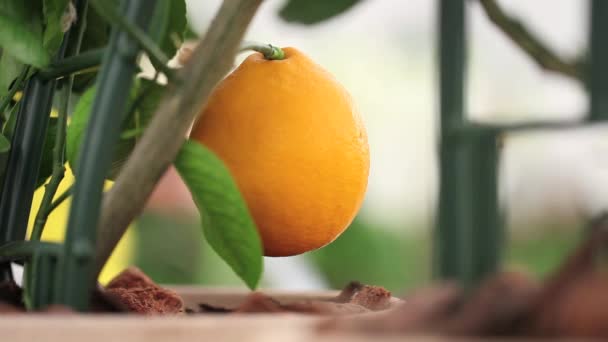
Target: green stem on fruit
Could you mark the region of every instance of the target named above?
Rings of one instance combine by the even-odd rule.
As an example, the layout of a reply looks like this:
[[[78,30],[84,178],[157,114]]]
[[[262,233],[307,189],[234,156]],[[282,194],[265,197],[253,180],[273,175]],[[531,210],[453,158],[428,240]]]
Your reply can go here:
[[[159,68],[164,73],[168,80],[177,82],[174,70],[168,66],[169,59],[158,46],[154,40],[148,36],[144,30],[130,22],[104,0],[92,0],[91,3],[99,15],[103,17],[108,22],[116,25],[126,32],[143,49],[155,66]]]
[[[265,59],[270,60],[281,60],[285,59],[285,55],[284,51],[280,48],[276,46],[269,44],[263,44],[255,42],[248,41],[244,41],[239,48],[239,52],[242,52],[250,50],[262,53]]]

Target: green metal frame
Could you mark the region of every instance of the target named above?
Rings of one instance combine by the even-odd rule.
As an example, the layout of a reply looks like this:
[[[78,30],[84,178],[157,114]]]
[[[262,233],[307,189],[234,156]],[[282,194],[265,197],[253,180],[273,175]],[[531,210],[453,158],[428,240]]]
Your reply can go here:
[[[562,129],[608,119],[608,45],[603,41],[608,33],[608,2],[600,0],[591,0],[590,37],[590,64],[587,71],[589,76],[590,112],[584,122],[533,122],[507,126],[474,124],[467,120],[465,104],[466,86],[465,78],[466,52],[466,0],[440,0],[439,5],[439,62],[440,90],[440,184],[437,220],[435,229],[434,272],[437,278],[457,281],[467,289],[473,288],[483,279],[499,269],[504,241],[504,231],[497,190],[498,178],[498,167],[500,152],[497,146],[497,137],[501,134],[524,129]]]

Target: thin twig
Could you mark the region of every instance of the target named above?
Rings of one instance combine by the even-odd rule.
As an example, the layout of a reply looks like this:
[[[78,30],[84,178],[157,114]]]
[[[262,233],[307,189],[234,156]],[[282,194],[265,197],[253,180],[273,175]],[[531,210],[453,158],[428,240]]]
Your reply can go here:
[[[45,190],[35,221],[30,240],[38,240],[41,238],[45,224],[49,215],[54,208],[52,206],[54,197],[61,182],[65,175],[65,146],[68,112],[72,88],[74,83],[74,75],[70,75],[65,81],[61,90],[62,92],[60,99],[61,101],[58,115],[56,136],[53,148],[53,167],[50,181],[45,186]],[[86,17],[88,9],[88,4],[83,5],[83,13],[80,14],[80,19],[76,44],[70,52],[72,54],[78,54],[81,46],[87,24]]]
[[[49,208],[49,213],[52,212],[68,198],[72,195],[73,185],[70,185],[67,189],[56,198],[51,204]]]
[[[140,46],[154,63],[155,67],[160,68],[169,81],[176,81],[174,70],[168,66],[169,59],[153,40],[148,36],[144,30],[128,21],[105,0],[92,0],[91,3],[97,12],[109,22],[117,25],[131,36]]]
[[[205,37],[195,50],[189,64],[179,71],[179,75],[183,81],[179,84],[169,84],[167,91],[143,136],[119,174],[112,189],[104,196],[98,232],[98,241],[96,255],[96,270],[98,274],[130,223],[142,210],[146,200],[161,177],[173,161],[184,141],[188,129],[215,86],[230,69],[241,39],[262,0],[225,0]]]
[[[582,70],[581,64],[576,61],[569,61],[565,60],[549,48],[546,43],[536,36],[519,20],[509,15],[499,6],[495,0],[479,0],[482,7],[491,21],[543,69],[561,74],[583,83],[585,82],[584,70]]]
[[[53,63],[46,68],[39,71],[40,76],[45,79],[52,79],[65,77],[65,76],[81,74],[97,71],[106,51],[105,47],[87,51],[75,56],[62,59]]]

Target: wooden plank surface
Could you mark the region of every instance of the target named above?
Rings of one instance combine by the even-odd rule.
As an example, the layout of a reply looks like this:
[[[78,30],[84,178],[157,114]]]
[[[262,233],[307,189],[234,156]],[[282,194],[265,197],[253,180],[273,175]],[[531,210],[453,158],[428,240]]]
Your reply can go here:
[[[250,341],[271,342],[275,341],[290,342],[319,341],[319,342],[358,341],[390,342],[397,341],[454,341],[454,338],[445,339],[431,336],[393,337],[339,335],[333,334],[319,334],[315,328],[324,317],[286,313],[282,314],[223,315],[198,315],[162,317],[157,316],[149,317],[130,315],[39,315],[33,314],[0,316],[0,341],[15,342],[29,341],[60,342],[101,342],[124,341],[132,342],[189,341],[239,342]],[[230,307],[237,304],[248,294],[247,290],[221,289],[205,289],[190,287],[174,287],[190,306],[202,302]],[[282,301],[292,301],[310,299],[326,299],[336,296],[337,291],[307,292],[303,293],[269,290],[262,291]],[[472,339],[461,339],[466,342]]]

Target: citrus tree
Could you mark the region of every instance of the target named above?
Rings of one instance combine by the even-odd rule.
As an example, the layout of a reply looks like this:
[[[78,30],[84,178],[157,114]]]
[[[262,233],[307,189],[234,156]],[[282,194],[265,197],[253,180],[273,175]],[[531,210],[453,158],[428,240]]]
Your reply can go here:
[[[226,0],[184,68],[170,68],[168,62],[191,33],[188,25],[185,0],[31,0],[5,0],[0,3],[0,164],[2,188],[0,203],[0,258],[3,280],[11,279],[10,262],[24,261],[24,303],[32,310],[56,302],[85,311],[98,273],[165,170],[173,163],[189,188],[201,214],[204,237],[250,288],[255,288],[262,274],[262,255],[292,255],[328,244],[350,223],[360,205],[366,185],[369,159],[364,131],[345,91],[323,70],[298,51],[242,41],[243,35],[261,0]],[[232,126],[224,121],[227,111],[254,109],[269,114],[268,103],[260,100],[274,91],[248,93],[249,87],[262,80],[267,82],[274,73],[300,78],[277,90],[274,114],[285,113],[299,95],[293,90],[302,85],[311,92],[320,84],[325,97],[311,104],[304,102],[294,104],[327,116],[330,108],[337,109],[337,118],[325,135],[315,143],[311,127],[326,123],[283,120],[297,134],[296,152],[308,152],[320,167],[315,170],[307,165],[303,171],[327,194],[351,188],[340,197],[317,198],[319,203],[338,203],[317,217],[305,215],[325,206],[312,205],[302,212],[288,210],[297,201],[313,203],[317,200],[304,190],[310,183],[304,178],[293,179],[302,157],[283,150],[274,161],[268,151],[281,146],[261,145],[264,150],[251,165],[237,158],[243,149],[231,149],[225,134],[237,134],[236,144],[245,144],[256,138],[242,126]],[[309,24],[324,20],[353,6],[357,1],[288,1],[279,13],[285,20]],[[261,179],[260,169],[252,181],[245,168],[266,162],[280,181],[267,180],[275,193],[297,182],[302,189],[286,203],[261,203],[270,194],[255,187],[255,179]],[[73,199],[63,245],[40,241],[49,214],[69,196]],[[341,187],[329,182],[322,165],[333,162],[332,157],[347,156],[340,161],[352,164],[352,176]],[[233,88],[222,93],[216,86],[231,68],[236,52],[250,50],[262,53],[245,63],[241,72],[232,74],[219,89]],[[25,240],[33,192],[40,186],[46,187],[29,240]],[[75,185],[59,195],[57,191],[68,166],[75,172]],[[154,67],[155,75],[152,79],[139,76],[141,58],[145,55]],[[342,139],[343,150],[312,151],[335,137]],[[258,134],[272,134],[270,116],[257,123]],[[198,121],[192,141],[185,139],[189,128],[200,111],[207,120]],[[286,244],[280,243],[282,223],[293,233]],[[279,217],[269,210],[281,204],[286,210]],[[112,190],[103,193],[104,180],[114,180]],[[317,227],[313,235],[302,232],[311,225]],[[314,148],[304,149],[298,143],[309,143]],[[290,119],[304,115],[301,108]],[[161,76],[167,80],[166,84],[157,81]]]

